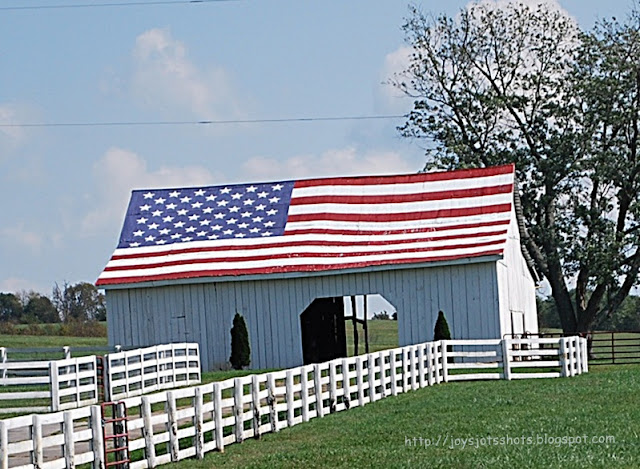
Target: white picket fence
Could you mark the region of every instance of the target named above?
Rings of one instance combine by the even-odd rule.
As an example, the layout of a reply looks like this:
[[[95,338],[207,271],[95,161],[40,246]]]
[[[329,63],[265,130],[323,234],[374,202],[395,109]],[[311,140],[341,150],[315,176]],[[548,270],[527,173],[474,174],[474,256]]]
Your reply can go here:
[[[132,458],[130,469],[150,468],[192,457],[202,458],[208,451],[223,451],[225,446],[329,414],[370,403],[386,397],[447,381],[481,379],[509,379],[543,377],[569,377],[588,371],[586,339],[577,337],[556,339],[441,341],[415,345],[264,374],[258,374],[192,387],[124,399],[121,403],[127,408],[128,451]],[[99,406],[42,416],[37,415],[0,421],[0,469],[42,467],[42,460],[49,467],[71,468],[80,463],[92,463],[94,468],[103,468],[113,460],[104,459],[105,444]],[[57,422],[57,431],[52,434],[42,425]],[[558,368],[551,372],[545,368]]]
[[[71,358],[71,350],[68,346],[61,349],[45,349],[63,353],[68,358],[60,360],[24,361],[8,361],[7,349],[0,349],[0,414],[17,413],[52,412],[96,404],[99,398],[99,374],[104,372],[105,400],[114,400],[170,388],[201,383],[201,369],[199,347],[197,343],[179,343],[162,345],[107,354],[104,358],[104,370],[99,370],[96,355]],[[15,348],[17,354],[26,352]]]
[[[105,358],[105,401],[112,401],[165,389],[201,383],[201,368],[199,347],[198,343],[174,343],[108,354]]]
[[[62,360],[23,362],[10,362],[0,363],[0,386],[12,390],[8,392],[0,392],[0,400],[9,405],[0,408],[0,413],[48,412],[80,407],[98,403],[96,356],[89,356]]]

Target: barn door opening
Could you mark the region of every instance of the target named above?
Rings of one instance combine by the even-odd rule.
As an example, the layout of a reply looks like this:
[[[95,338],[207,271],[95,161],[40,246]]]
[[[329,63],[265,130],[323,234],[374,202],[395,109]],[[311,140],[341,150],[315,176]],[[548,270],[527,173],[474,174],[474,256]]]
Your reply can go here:
[[[328,298],[317,298],[305,310],[300,316],[304,364],[317,363],[347,356],[344,310],[344,301],[342,297],[332,297]]]

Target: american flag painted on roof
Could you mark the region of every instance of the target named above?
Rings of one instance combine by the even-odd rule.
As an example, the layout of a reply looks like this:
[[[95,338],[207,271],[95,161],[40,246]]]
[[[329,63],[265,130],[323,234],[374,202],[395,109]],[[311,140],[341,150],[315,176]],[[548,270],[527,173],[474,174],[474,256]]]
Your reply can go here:
[[[179,279],[303,272],[314,272],[364,268],[389,264],[416,264],[502,254],[511,217],[515,167],[508,165],[489,168],[404,175],[315,179],[188,188],[133,190],[118,246],[96,283],[100,286]]]

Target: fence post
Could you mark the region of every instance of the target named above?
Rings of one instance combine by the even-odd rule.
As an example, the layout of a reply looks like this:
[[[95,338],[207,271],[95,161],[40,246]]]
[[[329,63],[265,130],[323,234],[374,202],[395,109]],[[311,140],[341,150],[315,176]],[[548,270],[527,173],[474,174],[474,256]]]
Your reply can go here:
[[[90,426],[92,434],[92,447],[94,459],[93,464],[93,469],[105,469],[104,450],[104,444],[102,424],[102,416],[100,406],[92,405],[90,411]],[[147,426],[145,422],[144,432],[147,432]],[[151,463],[150,459],[148,463]],[[154,467],[150,465],[149,467]]]
[[[448,382],[448,340],[441,340],[440,343],[441,343],[442,371],[443,381]]]
[[[356,383],[358,399],[358,406],[365,406],[364,387],[363,389],[364,384],[363,371],[363,356],[357,356],[356,361]]]
[[[272,429],[271,431],[275,433],[279,431],[278,415],[277,410],[277,399],[275,387],[275,380],[273,374],[269,373],[267,376],[268,396],[268,401],[270,412],[270,417]]]
[[[224,452],[224,436],[222,420],[222,395],[221,388],[219,383],[213,383],[213,389],[212,396],[214,404],[214,411],[215,433],[216,448],[217,448],[219,452]]]
[[[433,343],[431,342],[426,343],[427,361],[427,385],[432,387],[434,381],[433,374],[434,370],[433,363]]]
[[[434,353],[434,361],[435,383],[438,384],[442,381],[442,368],[443,370],[442,361],[442,348],[441,341],[436,342],[432,342]]]
[[[587,337],[582,339],[583,357],[583,372],[587,373],[588,371],[588,341]]]
[[[285,384],[286,393],[287,415],[287,426],[290,427],[294,425],[294,376],[293,370],[289,369],[286,373]]]
[[[390,367],[391,387],[390,391],[392,396],[397,396],[398,391],[397,390],[397,374],[396,349],[392,349],[390,353]]]
[[[144,428],[143,434],[145,442],[145,457],[150,468],[154,468],[156,465],[156,454],[154,442],[154,434],[152,418],[152,412],[150,400],[148,396],[142,396],[141,400],[142,414]]]
[[[240,378],[234,378],[234,405],[235,427],[235,441],[239,443],[243,441],[244,424],[243,415],[243,386]]]
[[[426,345],[422,344],[417,347],[418,353],[418,369],[419,377],[418,384],[420,388],[425,387],[425,369],[424,364],[425,356],[424,352],[425,350],[425,346]]]
[[[259,439],[260,437],[260,431],[261,419],[260,410],[261,406],[260,404],[259,389],[260,385],[258,377],[259,376],[254,374],[252,377],[252,400],[253,420],[254,438]]]
[[[561,377],[568,377],[569,373],[568,363],[567,356],[567,349],[566,338],[561,338],[559,344],[559,351],[561,370]]]
[[[33,453],[33,465],[38,468],[42,467],[44,461],[43,457],[42,436],[42,431],[41,416],[36,414],[32,415],[32,431]]]
[[[350,388],[349,366],[348,361],[345,357],[342,361],[342,373],[343,379],[342,377],[343,389],[343,400],[346,410],[350,408],[351,393]]]
[[[54,412],[58,411],[60,406],[59,385],[58,363],[55,361],[51,361],[49,367],[50,395],[51,393],[51,411]]]
[[[374,354],[371,353],[367,354],[368,372],[369,394],[369,402],[374,402],[377,400],[376,391],[376,370],[375,359]]]
[[[0,420],[0,469],[8,469],[8,436],[8,432],[7,425],[4,421]]]
[[[194,405],[195,433],[196,431],[195,440],[196,459],[204,459],[204,435],[202,429],[204,421],[203,408],[203,400],[202,387],[199,386],[194,389]]]
[[[510,356],[511,344],[511,340],[505,338],[501,340],[502,350],[503,372],[503,378],[506,380],[511,380]]]
[[[65,411],[64,414],[63,430],[64,436],[64,456],[65,460],[66,468],[73,469],[75,468],[75,458],[74,433],[73,417],[71,411]]]
[[[419,388],[418,365],[416,362],[416,353],[418,348],[415,346],[411,346],[409,350],[410,358],[409,362],[411,369],[411,389],[416,390]]]
[[[309,412],[308,414],[309,406],[308,399],[309,395],[308,376],[308,370],[307,366],[301,366],[301,379],[300,383],[301,387],[301,396],[302,412],[301,410],[302,421],[305,422],[309,421]]]
[[[337,395],[336,382],[336,363],[333,359],[329,364],[329,375],[330,405],[330,413],[334,413],[336,410],[337,398],[336,393]]]
[[[376,353],[379,359],[380,367],[380,398],[386,398],[386,372],[385,355],[389,354],[381,351]]]
[[[319,418],[324,416],[323,411],[322,392],[321,375],[320,364],[314,364],[314,392],[316,403],[316,414]]]
[[[166,402],[166,410],[168,418],[169,444],[170,453],[172,462],[178,462],[179,442],[177,436],[178,429],[176,401],[173,391],[168,391],[166,394],[167,401]]]
[[[0,347],[0,363],[4,364],[7,363],[7,351],[5,347]],[[6,367],[2,369],[1,377],[3,380],[6,379],[7,372]],[[4,382],[3,385],[5,385]]]

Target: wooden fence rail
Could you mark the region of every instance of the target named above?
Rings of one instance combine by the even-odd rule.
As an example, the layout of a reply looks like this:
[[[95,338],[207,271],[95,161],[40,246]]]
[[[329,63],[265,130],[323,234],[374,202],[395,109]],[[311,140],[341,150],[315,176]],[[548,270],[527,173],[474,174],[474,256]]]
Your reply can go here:
[[[269,433],[336,412],[371,403],[383,398],[448,381],[475,379],[512,379],[542,377],[570,377],[587,371],[586,339],[571,337],[548,341],[536,339],[471,341],[441,341],[415,345],[264,374],[258,374],[192,387],[127,398],[121,401],[128,414],[128,452],[132,457],[130,469],[150,468],[188,458],[203,458],[208,451],[224,451],[225,446]],[[42,416],[36,415],[0,421],[0,469],[19,467],[41,467],[44,460],[47,466],[72,468],[81,463],[92,463],[94,468],[104,468],[114,461],[106,460],[101,450],[104,446],[99,406]],[[57,429],[52,433],[44,425],[45,420]]]

